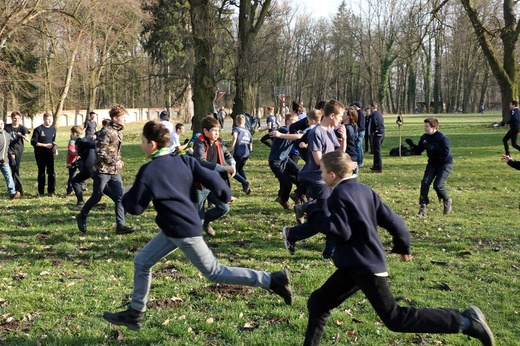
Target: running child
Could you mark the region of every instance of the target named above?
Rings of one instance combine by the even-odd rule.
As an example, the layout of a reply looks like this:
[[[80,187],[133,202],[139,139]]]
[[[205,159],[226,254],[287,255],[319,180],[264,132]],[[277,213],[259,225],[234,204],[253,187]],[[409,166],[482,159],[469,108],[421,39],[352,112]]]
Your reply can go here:
[[[246,120],[244,114],[238,114],[235,119],[235,126],[232,131],[231,151],[233,152],[233,158],[236,162],[236,168],[237,172],[234,177],[238,181],[242,184],[243,192],[247,194],[251,193],[250,183],[247,179],[244,169],[245,164],[248,159],[253,148],[252,137],[250,132],[245,127]]]

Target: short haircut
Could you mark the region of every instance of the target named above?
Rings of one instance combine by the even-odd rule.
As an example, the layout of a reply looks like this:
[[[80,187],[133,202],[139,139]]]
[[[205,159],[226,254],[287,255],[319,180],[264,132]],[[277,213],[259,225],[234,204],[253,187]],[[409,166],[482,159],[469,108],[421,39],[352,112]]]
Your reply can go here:
[[[266,108],[268,113],[272,113],[274,111],[274,107],[271,106]]]
[[[144,125],[142,134],[148,142],[155,141],[160,149],[164,148],[168,146],[170,142],[170,133],[168,129],[162,124],[156,122],[152,120],[153,121],[149,121]]]
[[[13,111],[10,116],[11,116],[11,118],[15,117],[16,116],[20,116],[21,118],[21,113],[18,111]]]
[[[285,123],[286,123],[293,118],[297,118],[297,115],[293,113],[291,113],[293,114],[289,113],[285,115]]]
[[[312,111],[307,112],[307,117],[310,121],[311,120],[318,122],[320,121],[322,116],[323,116],[323,112],[321,110],[317,109],[310,110]]]
[[[352,174],[354,170],[354,166],[353,162],[348,154],[344,152],[338,151],[333,151],[323,155],[321,159],[321,164],[327,172],[333,172],[341,178],[348,176]]]
[[[358,120],[358,115],[357,110],[353,107],[349,107],[347,110],[348,113],[350,117],[350,123],[352,124],[356,124]]]
[[[71,132],[72,133],[79,134],[83,133],[83,128],[81,126],[75,125],[76,126],[72,126],[70,130]]]
[[[424,123],[429,123],[432,128],[437,129],[439,128],[439,120],[434,117],[429,117],[425,119],[424,118]]]
[[[218,120],[213,117],[213,115],[209,115],[202,119],[201,124],[201,128],[206,130],[208,131],[215,127],[220,128],[220,124]]]
[[[89,115],[95,115],[97,114],[93,111],[91,111],[90,110]]]
[[[379,105],[378,102],[373,101],[371,104],[371,108],[372,107],[376,109],[380,106]]]
[[[102,126],[104,127],[110,123],[110,119],[103,119],[102,122]]]
[[[241,124],[245,124],[245,115],[243,114],[238,114],[235,119],[236,124],[243,125]]]
[[[518,101],[517,100],[513,100],[512,102],[511,100],[511,104],[516,107],[518,106]]]
[[[123,115],[128,113],[125,107],[119,104],[116,104],[110,109],[109,114],[110,118],[112,119],[115,117]]]
[[[185,126],[184,125],[183,123],[178,123],[175,125],[175,129],[176,131]]]
[[[336,114],[335,115],[343,113],[345,109],[345,108],[344,104],[339,101],[335,100],[328,100],[323,109],[325,117],[332,114]]]
[[[296,101],[293,101],[292,104],[292,109],[295,113],[299,114],[304,112],[304,107]]]
[[[49,113],[47,112],[43,114],[43,118],[52,118],[52,115]]]

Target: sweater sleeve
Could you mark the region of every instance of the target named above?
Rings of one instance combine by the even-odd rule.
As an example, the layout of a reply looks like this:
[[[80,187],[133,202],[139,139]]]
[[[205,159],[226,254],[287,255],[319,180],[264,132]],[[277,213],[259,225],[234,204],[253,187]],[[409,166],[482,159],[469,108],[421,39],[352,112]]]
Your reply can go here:
[[[520,170],[520,161],[514,160],[509,160],[507,163],[509,166],[518,170]]]
[[[146,165],[143,165],[140,169],[136,176],[134,183],[130,189],[127,193],[123,195],[122,202],[124,208],[126,212],[132,215],[140,215],[147,209],[149,205],[152,200],[152,196],[151,191],[148,187],[146,183],[143,179],[144,172]]]
[[[394,212],[385,204],[384,204],[377,195],[375,197],[377,205],[377,216],[378,226],[379,226],[387,230],[393,236],[393,245],[392,252],[399,254],[410,254],[410,234],[403,219]]]

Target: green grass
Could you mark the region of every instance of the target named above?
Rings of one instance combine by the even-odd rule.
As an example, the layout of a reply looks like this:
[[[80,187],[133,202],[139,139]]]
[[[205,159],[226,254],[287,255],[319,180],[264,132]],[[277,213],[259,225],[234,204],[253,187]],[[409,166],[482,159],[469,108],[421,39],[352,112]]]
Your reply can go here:
[[[298,245],[295,256],[289,256],[283,245],[280,234],[281,226],[294,224],[294,216],[274,202],[278,185],[267,164],[268,149],[255,137],[254,153],[245,168],[254,190],[250,196],[242,195],[239,183],[231,182],[238,198],[226,219],[213,223],[218,237],[206,239],[218,259],[225,264],[272,271],[285,267],[290,268],[295,296],[293,306],[287,307],[278,297],[260,289],[217,286],[202,278],[181,253],[175,252],[156,266],[144,328],[138,333],[119,327],[111,326],[101,318],[103,311],[118,311],[127,300],[132,288],[133,256],[157,231],[152,208],[139,217],[128,216],[127,222],[139,231],[122,237],[115,234],[115,219],[111,201],[105,196],[106,210],[92,211],[88,219],[89,232],[85,235],[78,234],[73,213],[67,207],[75,202],[75,198],[64,196],[67,174],[64,155],[69,129],[61,128],[59,132],[60,155],[56,162],[59,196],[37,198],[35,162],[31,146],[27,147],[22,163],[22,179],[27,193],[21,200],[13,201],[3,197],[0,218],[0,345],[302,345],[307,318],[306,303],[309,294],[321,285],[334,270],[334,265],[320,261],[324,240],[320,235]],[[478,305],[485,313],[499,345],[520,345],[519,244],[518,226],[520,173],[501,162],[503,129],[492,128],[491,121],[499,119],[499,115],[440,115],[441,129],[451,140],[455,162],[447,187],[453,201],[454,213],[445,217],[432,189],[428,218],[416,219],[420,183],[427,156],[391,157],[387,153],[400,142],[394,116],[386,117],[387,136],[383,144],[384,174],[370,174],[367,169],[361,170],[360,180],[377,191],[385,202],[404,218],[412,234],[414,262],[402,263],[396,255],[388,255],[389,282],[395,296],[407,298],[400,303],[421,307],[451,307],[464,309],[471,305]],[[384,327],[360,292],[332,312],[322,345],[480,345],[462,335],[414,334],[393,333]],[[122,173],[126,185],[131,183],[140,165],[146,161],[139,146],[140,123],[127,125],[123,155],[126,166]],[[423,116],[405,115],[402,137],[417,140],[423,132]],[[390,248],[390,236],[382,229],[380,235],[386,247]],[[443,290],[439,283],[446,283],[452,291]],[[223,138],[229,141],[230,131],[224,131]],[[368,167],[373,159],[370,154],[365,160]]]

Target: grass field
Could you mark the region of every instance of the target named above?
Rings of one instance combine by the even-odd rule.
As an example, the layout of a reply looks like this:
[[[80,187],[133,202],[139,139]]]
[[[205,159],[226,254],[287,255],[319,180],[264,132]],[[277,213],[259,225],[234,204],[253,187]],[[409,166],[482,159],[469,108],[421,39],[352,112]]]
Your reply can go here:
[[[270,271],[286,267],[291,271],[294,294],[294,305],[286,306],[278,297],[263,290],[212,284],[200,275],[181,253],[175,252],[156,266],[144,325],[140,333],[109,325],[100,317],[104,311],[119,311],[129,298],[133,283],[133,256],[157,231],[152,208],[139,217],[127,216],[127,223],[138,230],[127,236],[116,235],[113,203],[105,196],[102,201],[108,207],[104,210],[92,211],[88,219],[89,232],[84,235],[77,231],[74,215],[67,206],[75,203],[75,198],[65,196],[67,174],[64,157],[69,128],[59,128],[60,155],[57,159],[58,185],[56,197],[36,197],[36,166],[31,146],[27,145],[22,164],[22,180],[27,194],[16,202],[3,197],[0,215],[0,345],[302,345],[307,319],[306,302],[310,293],[321,285],[334,270],[333,264],[320,260],[325,238],[318,236],[298,244],[296,255],[290,256],[284,248],[280,231],[282,226],[294,224],[294,215],[274,202],[278,185],[267,164],[268,149],[255,138],[253,155],[245,167],[254,192],[248,196],[241,193],[240,183],[232,182],[237,199],[227,217],[213,224],[218,236],[206,239],[219,260],[226,264]],[[404,218],[412,234],[413,263],[404,263],[395,255],[388,256],[390,286],[401,304],[422,307],[451,307],[463,309],[476,304],[485,313],[498,345],[520,345],[520,263],[518,234],[520,173],[501,162],[503,129],[491,127],[491,122],[500,120],[498,114],[479,115],[444,115],[439,117],[441,129],[451,140],[455,163],[447,188],[453,200],[454,214],[442,215],[442,204],[437,202],[433,189],[426,219],[416,218],[420,182],[427,156],[389,157],[388,152],[399,144],[399,133],[394,116],[385,117],[387,136],[383,144],[384,174],[370,174],[368,168],[360,170],[360,181],[372,187],[388,205]],[[480,345],[461,334],[450,335],[393,333],[384,327],[362,294],[358,293],[333,312],[326,329],[322,345]],[[123,158],[126,164],[122,173],[125,184],[131,184],[140,165],[146,162],[139,147],[141,123],[126,125]],[[401,138],[412,138],[415,142],[423,132],[423,115],[405,115]],[[391,249],[390,238],[384,229],[380,233],[386,248]],[[225,130],[222,135],[227,142],[231,133]],[[370,167],[372,156],[367,155],[366,166]]]

